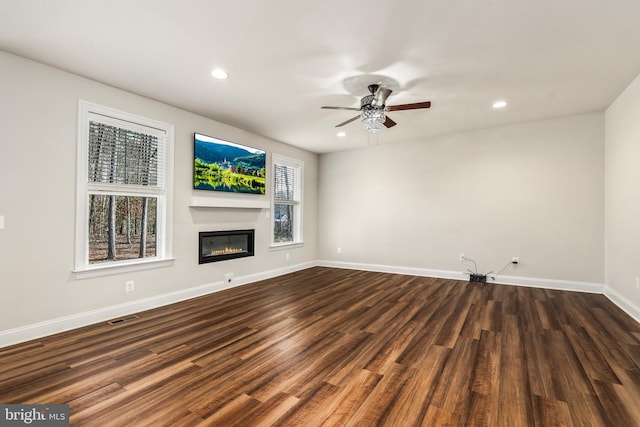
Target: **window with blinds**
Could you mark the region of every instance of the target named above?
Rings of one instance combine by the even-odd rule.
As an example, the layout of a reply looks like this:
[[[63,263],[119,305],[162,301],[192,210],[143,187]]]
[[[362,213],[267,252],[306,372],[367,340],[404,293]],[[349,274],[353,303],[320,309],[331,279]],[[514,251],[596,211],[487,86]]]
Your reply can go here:
[[[156,136],[94,121],[89,121],[88,178],[91,183],[138,185],[159,187],[159,167],[162,163],[159,159],[160,149],[158,136]]]
[[[127,265],[166,259],[170,257],[169,236],[170,223],[167,219],[170,201],[168,184],[170,172],[168,158],[172,145],[173,127],[168,125],[92,104],[80,102],[80,128],[78,142],[78,209],[76,271],[92,270],[126,264]]]
[[[274,154],[272,156],[274,181],[273,192],[273,226],[272,245],[276,246],[290,244],[302,243],[302,180],[303,162]]]
[[[278,201],[294,201],[295,190],[296,186],[296,168],[279,164],[274,164],[274,174],[275,178],[274,189],[274,198]]]

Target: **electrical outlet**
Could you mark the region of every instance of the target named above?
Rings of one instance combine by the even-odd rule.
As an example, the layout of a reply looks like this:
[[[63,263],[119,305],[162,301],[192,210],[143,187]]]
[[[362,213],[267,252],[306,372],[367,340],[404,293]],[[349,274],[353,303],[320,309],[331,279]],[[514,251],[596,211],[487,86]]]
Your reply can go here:
[[[0,215],[0,230],[5,228],[5,217],[2,215]]]
[[[636,277],[635,280],[635,288],[636,290],[640,290],[640,278],[638,277]]]
[[[341,254],[342,252],[342,250],[339,246],[337,249],[337,254]]]
[[[290,254],[288,251],[285,255],[285,259],[288,260],[290,260]]]
[[[512,264],[517,265],[519,264],[519,258],[517,257],[512,257]]]
[[[234,274],[232,273],[225,273],[224,275],[224,279],[225,283],[230,284],[232,283],[234,276]]]
[[[466,257],[464,253],[460,253],[462,254],[459,254],[459,260],[460,262],[464,262],[466,259]]]
[[[130,292],[134,291],[135,287],[135,282],[133,281],[126,281],[125,284],[125,292]]]

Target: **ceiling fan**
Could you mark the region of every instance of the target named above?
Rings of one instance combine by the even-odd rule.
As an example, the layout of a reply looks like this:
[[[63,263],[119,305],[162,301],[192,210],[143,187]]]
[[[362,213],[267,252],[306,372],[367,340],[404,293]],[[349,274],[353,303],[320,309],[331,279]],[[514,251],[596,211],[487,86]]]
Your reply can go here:
[[[361,108],[322,106],[321,109],[331,109],[361,111],[359,115],[337,125],[334,127],[341,127],[359,118],[361,118],[363,124],[369,132],[377,133],[383,123],[386,128],[394,127],[397,123],[385,115],[386,111],[394,111],[430,108],[431,104],[430,101],[390,106],[386,106],[385,102],[392,92],[392,90],[381,86],[378,84],[372,84],[367,87],[371,94],[366,96],[361,99]]]

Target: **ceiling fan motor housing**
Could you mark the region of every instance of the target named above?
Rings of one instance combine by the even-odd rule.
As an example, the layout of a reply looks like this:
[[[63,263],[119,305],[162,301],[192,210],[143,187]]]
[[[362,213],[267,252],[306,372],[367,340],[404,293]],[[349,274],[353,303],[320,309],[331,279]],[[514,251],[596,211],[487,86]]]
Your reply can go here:
[[[373,98],[374,100],[374,95],[367,95],[361,99],[361,109],[373,109],[377,108],[372,105]]]

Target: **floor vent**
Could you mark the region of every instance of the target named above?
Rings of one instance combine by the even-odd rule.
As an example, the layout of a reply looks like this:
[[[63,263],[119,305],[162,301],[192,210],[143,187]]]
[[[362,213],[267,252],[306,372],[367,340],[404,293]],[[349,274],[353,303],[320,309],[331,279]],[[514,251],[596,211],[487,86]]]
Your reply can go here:
[[[140,317],[137,315],[130,315],[128,316],[112,320],[108,322],[106,322],[110,325],[116,325],[132,320],[137,319]]]

